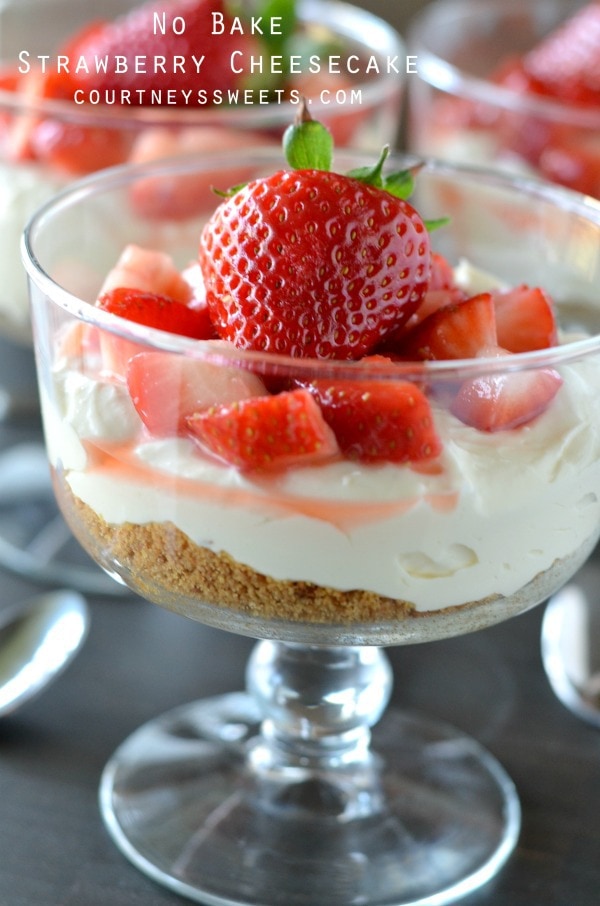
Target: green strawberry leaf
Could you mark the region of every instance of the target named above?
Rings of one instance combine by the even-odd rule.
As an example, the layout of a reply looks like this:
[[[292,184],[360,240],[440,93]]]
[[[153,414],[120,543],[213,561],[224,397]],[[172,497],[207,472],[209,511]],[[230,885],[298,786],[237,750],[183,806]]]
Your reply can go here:
[[[428,232],[434,231],[450,223],[451,219],[449,216],[444,216],[434,219],[423,219],[423,222]]]
[[[385,190],[394,196],[405,200],[409,198],[414,189],[416,174],[421,165],[414,166],[405,170],[397,171],[383,175],[383,166],[389,154],[389,146],[385,145],[377,162],[373,167],[362,167],[349,171],[347,175],[362,182]]]
[[[360,167],[349,171],[346,175],[363,183],[379,188],[384,188],[384,181],[382,171],[385,161],[389,154],[389,145],[383,147],[377,162],[371,167]]]

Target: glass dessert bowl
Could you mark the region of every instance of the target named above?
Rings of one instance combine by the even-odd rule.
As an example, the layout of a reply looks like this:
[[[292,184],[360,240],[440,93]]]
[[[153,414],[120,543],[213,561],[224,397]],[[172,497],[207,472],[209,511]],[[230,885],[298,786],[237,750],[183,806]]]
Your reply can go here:
[[[223,9],[219,0],[178,0],[157,7],[161,24],[169,9],[164,35],[140,10],[148,6],[134,0],[101,0],[92,7],[77,0],[4,0],[0,5],[0,266],[0,419],[39,423],[39,402],[37,397],[26,281],[19,255],[19,239],[26,220],[39,204],[80,175],[123,162],[247,147],[253,143],[278,142],[280,134],[291,119],[301,90],[311,99],[311,107],[331,127],[339,143],[379,148],[382,142],[396,139],[405,76],[383,66],[388,55],[403,60],[402,41],[389,25],[354,6],[318,0],[297,0],[297,21],[288,47],[258,44],[259,38],[245,33],[209,35],[195,47],[195,57],[207,56],[198,75],[185,39],[205,26],[211,11]],[[48,483],[24,480],[30,489],[25,500],[12,493],[0,496],[0,510],[5,528],[0,533],[0,560],[7,569],[53,584],[78,581],[82,591],[97,591],[98,571],[82,564],[68,532],[52,528],[56,513]],[[250,55],[266,67],[273,51],[305,55],[289,77],[257,73],[253,81],[247,72]],[[143,197],[149,213],[166,201],[147,186]],[[0,464],[0,484],[12,488],[12,462]],[[17,448],[18,462],[32,451],[31,473],[39,472],[34,450]],[[168,64],[184,54],[183,73],[173,75]],[[227,86],[240,101],[236,106],[216,101],[227,97]],[[131,46],[137,50],[140,71],[132,75]],[[94,71],[94,60],[107,61],[108,76]],[[306,64],[306,54],[317,55],[322,72]],[[153,72],[153,59],[163,53],[165,70]],[[109,593],[117,588],[102,576],[101,589]],[[379,71],[365,69],[371,59],[381,61]],[[112,23],[88,32],[90,21]],[[328,72],[329,55],[337,60],[337,71]],[[113,26],[117,20],[130,23],[126,32]],[[183,193],[176,198],[180,210],[189,201]],[[129,61],[118,68],[113,53]],[[139,91],[145,91],[142,105],[136,103]],[[286,31],[286,22],[270,30]],[[205,10],[198,23],[194,10]],[[174,186],[166,200],[173,205]],[[79,63],[88,60],[89,74]],[[352,57],[351,73],[344,64]]]
[[[597,284],[600,273],[600,207],[554,186],[435,161],[419,167],[411,203],[425,217],[449,216],[449,224],[429,233],[419,215],[356,177],[332,187],[343,198],[341,219],[321,207],[302,233],[292,230],[292,210],[305,211],[294,176],[283,176],[275,219],[289,231],[267,255],[273,232],[259,229],[243,199],[283,164],[280,153],[269,149],[239,158],[222,156],[113,170],[81,182],[42,208],[27,227],[23,248],[30,288],[44,426],[57,497],[74,534],[103,568],[149,599],[190,618],[259,639],[248,667],[248,691],[189,704],[151,722],[127,739],[108,763],[101,782],[101,808],[108,830],[125,855],[151,878],[192,899],[213,904],[438,904],[452,902],[484,884],[501,868],[516,844],[520,822],[519,797],[500,764],[475,741],[437,720],[385,710],[393,681],[383,647],[428,641],[485,628],[543,601],[575,572],[597,542],[600,524],[600,350]],[[297,307],[309,258],[295,260],[289,243],[317,247],[327,222],[329,261],[348,278],[348,246],[366,267],[364,321],[351,320],[346,341],[368,352],[349,358],[301,357],[254,348],[267,333],[277,345],[291,335],[322,352],[327,303],[313,293],[318,319]],[[207,181],[195,215],[175,222],[147,218],[136,205],[137,189],[149,180],[197,179],[208,172],[218,187],[251,182],[224,203],[232,218],[218,215]],[[394,312],[409,299],[404,322],[373,331],[370,283],[374,267],[383,297],[394,288]],[[236,273],[227,266],[228,234],[249,217],[254,251]],[[285,330],[273,329],[277,316],[260,314],[265,286],[281,299],[283,286],[295,303]],[[263,274],[253,316],[246,323],[236,307],[237,288],[256,267]],[[535,343],[543,293],[533,290],[543,282],[554,300],[547,338]],[[380,232],[367,198],[395,211],[404,227]],[[364,236],[339,228],[353,208],[348,186],[359,210],[369,209]],[[492,305],[497,312],[496,345],[468,358],[448,357],[481,341],[489,345]],[[215,293],[209,270],[217,260],[234,282],[231,291]],[[336,155],[336,170],[346,171],[367,162],[346,152]],[[142,285],[151,272],[154,295]],[[131,319],[139,303],[142,323]]]
[[[600,94],[594,72],[600,52],[600,14],[597,3],[586,3],[581,0],[533,0],[525,4],[506,0],[437,0],[420,13],[412,25],[409,50],[418,57],[418,76],[410,80],[409,139],[412,150],[453,160],[492,165],[538,176],[600,198]]]

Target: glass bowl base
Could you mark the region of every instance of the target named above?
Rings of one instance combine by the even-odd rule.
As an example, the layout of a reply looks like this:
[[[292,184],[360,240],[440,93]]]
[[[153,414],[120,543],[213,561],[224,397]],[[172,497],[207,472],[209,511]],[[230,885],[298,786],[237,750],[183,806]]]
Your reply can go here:
[[[260,735],[260,716],[253,698],[241,692],[194,702],[175,709],[139,728],[119,747],[104,770],[100,787],[100,809],[108,831],[124,855],[151,879],[192,900],[214,906],[311,906],[318,902],[334,906],[441,906],[455,901],[482,886],[498,872],[515,847],[520,827],[520,807],[513,783],[495,759],[475,741],[449,725],[420,715],[388,709],[372,733],[372,771],[332,770],[310,774],[297,764],[284,777],[254,771],[250,754]]]

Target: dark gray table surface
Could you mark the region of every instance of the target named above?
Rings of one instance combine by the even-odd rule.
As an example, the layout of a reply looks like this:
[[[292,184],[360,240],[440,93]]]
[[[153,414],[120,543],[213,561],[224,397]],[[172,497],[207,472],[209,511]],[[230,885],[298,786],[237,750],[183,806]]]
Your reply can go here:
[[[204,696],[240,689],[252,641],[203,627],[131,596],[120,599],[89,598],[92,614],[91,632],[79,657],[44,695],[0,722],[0,906],[162,906],[186,902],[148,879],[126,861],[107,836],[97,808],[98,781],[104,764],[121,741],[143,722],[174,706]],[[600,901],[600,732],[577,720],[553,697],[541,665],[539,638],[543,605],[502,625],[461,638],[389,651],[395,674],[394,704],[442,717],[476,737],[500,760],[517,785],[523,810],[523,826],[518,848],[499,876],[478,893],[462,901],[467,906],[596,906]],[[39,592],[39,586],[5,572],[0,572],[1,608]],[[0,426],[0,448],[35,436],[29,426]]]

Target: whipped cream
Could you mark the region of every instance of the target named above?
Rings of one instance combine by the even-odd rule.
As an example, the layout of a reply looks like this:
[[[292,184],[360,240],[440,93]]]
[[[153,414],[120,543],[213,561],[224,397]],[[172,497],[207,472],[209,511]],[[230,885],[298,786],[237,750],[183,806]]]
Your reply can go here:
[[[551,406],[532,423],[518,430],[486,434],[464,425],[443,407],[432,411],[444,446],[437,472],[390,464],[375,465],[344,461],[293,469],[258,479],[203,455],[193,441],[181,438],[151,439],[145,434],[125,387],[79,374],[79,361],[65,358],[56,364],[53,397],[42,394],[50,457],[76,495],[110,524],[171,521],[196,544],[230,556],[259,572],[283,580],[301,580],[342,590],[360,589],[411,602],[417,611],[426,612],[499,595],[511,596],[556,561],[571,555],[598,533],[600,515],[600,360],[591,357],[562,367],[564,383]]]

